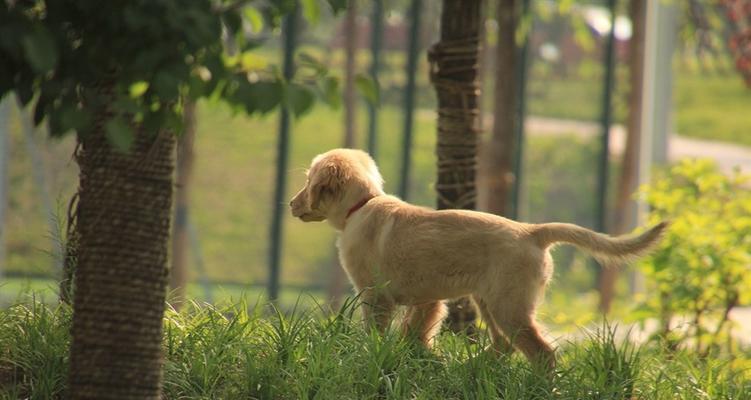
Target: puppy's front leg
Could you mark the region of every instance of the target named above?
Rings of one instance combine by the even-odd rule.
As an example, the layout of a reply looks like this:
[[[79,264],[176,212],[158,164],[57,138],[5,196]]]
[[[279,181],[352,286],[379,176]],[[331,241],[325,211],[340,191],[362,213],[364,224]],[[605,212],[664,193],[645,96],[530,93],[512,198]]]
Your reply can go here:
[[[431,348],[445,318],[447,314],[447,308],[443,301],[437,301],[413,306],[409,306],[402,327],[404,335],[417,337],[427,348]]]
[[[362,294],[363,315],[364,313],[366,327],[374,326],[383,335],[390,324],[395,305],[392,301],[369,290]]]

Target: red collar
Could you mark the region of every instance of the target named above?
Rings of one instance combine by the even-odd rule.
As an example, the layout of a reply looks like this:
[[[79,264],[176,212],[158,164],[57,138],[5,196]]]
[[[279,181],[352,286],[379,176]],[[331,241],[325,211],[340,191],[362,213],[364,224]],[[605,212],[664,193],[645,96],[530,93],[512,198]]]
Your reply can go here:
[[[368,201],[372,199],[372,197],[366,197],[361,200],[349,209],[345,217],[345,221],[355,212],[364,206]]]

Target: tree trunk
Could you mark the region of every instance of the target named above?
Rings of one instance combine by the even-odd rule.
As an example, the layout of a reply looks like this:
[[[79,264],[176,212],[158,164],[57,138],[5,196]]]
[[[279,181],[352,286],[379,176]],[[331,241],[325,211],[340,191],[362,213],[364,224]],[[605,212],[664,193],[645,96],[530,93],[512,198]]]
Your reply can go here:
[[[67,304],[72,304],[73,288],[74,274],[77,262],[77,254],[78,242],[76,226],[76,213],[73,211],[77,209],[78,194],[74,194],[69,203],[68,208],[66,235],[64,239],[64,249],[61,279],[59,285],[59,302]]]
[[[485,111],[486,93],[484,92],[486,79],[487,79],[489,62],[488,41],[488,37],[485,24],[489,11],[489,0],[481,0],[481,11],[479,31],[479,44],[478,69],[477,78],[480,89],[478,96],[478,117],[481,136],[477,139],[482,142],[482,137],[485,131]],[[483,196],[478,185],[478,201],[477,208],[482,209],[481,201]],[[478,171],[477,181],[482,178],[482,172]],[[482,162],[481,157],[479,162]]]
[[[171,213],[175,139],[172,133],[146,134],[139,128],[135,129],[133,145],[129,153],[123,153],[113,149],[105,138],[104,123],[110,111],[99,112],[93,130],[80,139],[76,159],[80,169],[79,201],[77,207],[78,256],[75,276],[74,309],[70,358],[70,399],[157,399],[161,396],[162,364],[162,326],[168,269],[166,265]],[[101,89],[103,96],[109,98],[108,89]]]
[[[496,3],[496,11],[498,26],[498,31],[495,58],[495,75],[496,79],[494,90],[493,129],[489,144],[486,148],[484,171],[487,197],[484,202],[488,212],[500,215],[507,215],[510,210],[509,205],[510,195],[514,184],[513,167],[515,144],[515,124],[523,122],[516,121],[517,97],[516,69],[517,61],[517,48],[515,39],[516,31],[519,21],[518,2],[513,0],[502,0]]]
[[[646,7],[647,0],[631,0],[629,4],[629,13],[633,28],[629,51],[629,113],[627,123],[627,131],[625,147],[622,160],[622,168],[617,187],[617,195],[612,222],[613,229],[611,233],[618,235],[629,231],[635,218],[636,206],[632,198],[637,185],[638,150],[640,146],[640,127],[643,72]],[[599,308],[604,314],[609,312],[614,295],[619,268],[604,268],[600,276],[600,299]]]
[[[193,150],[196,128],[195,101],[186,99],[184,113],[184,131],[177,144],[177,157],[175,211],[172,241],[172,263],[170,273],[171,303],[176,309],[180,309],[186,298],[186,293],[188,282],[188,244],[189,240],[188,225],[189,203],[189,187],[192,174],[194,154]]]
[[[436,90],[438,102],[437,154],[438,162],[438,174],[436,186],[438,209],[474,209],[476,201],[476,187],[475,183],[478,136],[480,130],[478,117],[479,113],[478,99],[480,90],[478,80],[479,37],[481,24],[481,0],[444,0],[441,16],[441,26],[440,41],[429,50],[431,66],[430,78]],[[455,331],[472,330],[475,312],[468,299],[464,298],[450,304],[448,326]]]

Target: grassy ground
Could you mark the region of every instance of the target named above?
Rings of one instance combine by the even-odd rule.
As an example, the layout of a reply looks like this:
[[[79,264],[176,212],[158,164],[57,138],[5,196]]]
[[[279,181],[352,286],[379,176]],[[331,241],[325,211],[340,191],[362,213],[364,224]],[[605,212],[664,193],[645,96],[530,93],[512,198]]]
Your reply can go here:
[[[673,71],[673,112],[671,116],[674,126],[674,132],[685,136],[751,145],[751,113],[746,112],[751,108],[751,92],[735,71],[719,72],[700,72],[690,64],[675,64]],[[532,72],[528,90],[529,114],[567,119],[596,121],[600,119],[601,107],[601,71],[594,65],[579,71],[564,79],[552,79],[539,72]],[[628,75],[624,65],[617,70],[617,77],[613,102],[616,122],[624,122],[627,114]]]
[[[619,341],[614,328],[607,326],[585,334],[585,339],[577,342],[559,342],[558,365],[554,374],[544,373],[517,354],[507,358],[483,351],[488,342],[484,334],[474,341],[447,333],[441,334],[433,351],[427,351],[410,340],[404,340],[393,330],[384,337],[363,329],[354,306],[345,306],[340,313],[325,318],[315,309],[305,311],[303,306],[288,315],[254,307],[250,313],[245,303],[221,308],[202,306],[180,313],[169,311],[165,317],[164,350],[165,356],[164,395],[165,399],[470,399],[744,399],[751,391],[748,355],[738,354],[731,358],[698,359],[690,353],[665,351],[654,345],[637,346],[627,341]],[[41,304],[26,303],[0,311],[0,375],[0,399],[33,398],[56,399],[66,397],[70,311],[63,307],[51,309]]]
[[[0,308],[4,308],[16,303],[29,301],[33,299],[51,305],[58,303],[58,284],[55,280],[43,278],[6,278],[0,285]],[[252,303],[262,303],[268,301],[266,286],[250,286],[231,283],[202,285],[198,283],[189,283],[188,288],[188,297],[197,301],[222,304],[235,303],[246,299]],[[323,291],[313,288],[307,288],[303,289],[286,285],[281,290],[278,303],[282,309],[291,309],[301,298],[317,302],[325,302],[325,295]]]

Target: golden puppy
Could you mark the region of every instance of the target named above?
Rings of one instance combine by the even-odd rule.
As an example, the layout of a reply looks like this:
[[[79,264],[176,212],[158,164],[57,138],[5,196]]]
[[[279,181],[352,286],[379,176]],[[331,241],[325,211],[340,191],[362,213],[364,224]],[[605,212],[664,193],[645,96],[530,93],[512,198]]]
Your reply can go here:
[[[511,350],[509,340],[530,359],[544,362],[547,367],[554,367],[554,350],[540,335],[535,319],[535,309],[554,268],[548,250],[554,243],[563,242],[575,245],[607,261],[624,261],[644,253],[658,240],[666,225],[662,223],[637,237],[613,238],[569,223],[528,224],[485,213],[465,210],[433,210],[412,205],[384,193],[382,178],[373,160],[363,151],[347,149],[335,149],[315,157],[307,174],[306,184],[290,202],[292,214],[306,222],[326,220],[341,233],[338,244],[341,263],[355,288],[362,296],[366,318],[382,330],[386,329],[396,305],[408,305],[404,327],[429,347],[445,316],[443,300],[467,295],[471,295],[490,331],[495,348],[500,351]]]

